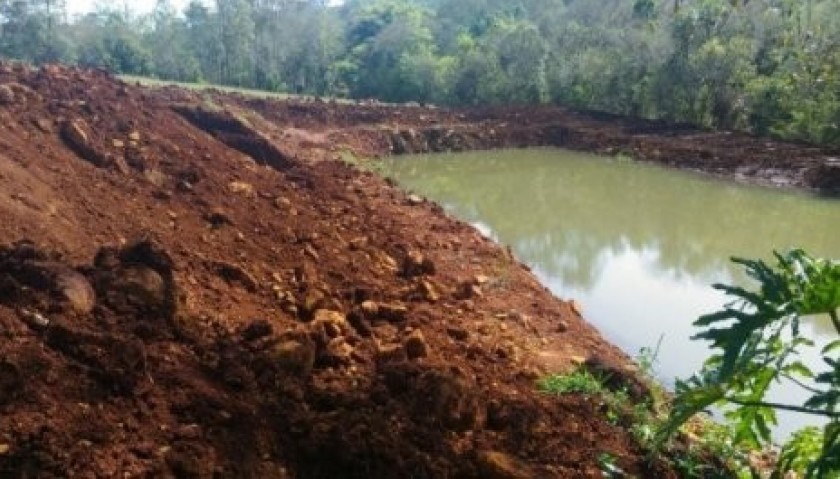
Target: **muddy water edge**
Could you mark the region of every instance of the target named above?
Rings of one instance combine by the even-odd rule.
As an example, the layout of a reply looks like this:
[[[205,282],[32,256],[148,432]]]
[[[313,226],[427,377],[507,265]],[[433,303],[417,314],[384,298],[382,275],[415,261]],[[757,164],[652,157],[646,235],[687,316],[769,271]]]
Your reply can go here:
[[[644,347],[658,349],[656,370],[666,385],[697,370],[709,353],[705,344],[690,340],[694,318],[722,307],[725,299],[709,286],[717,282],[750,285],[746,277],[728,261],[731,256],[769,259],[773,250],[800,247],[819,257],[837,257],[840,247],[840,200],[773,188],[745,185],[697,174],[636,162],[557,149],[531,149],[397,157],[384,161],[385,171],[407,189],[437,201],[452,214],[468,222],[493,239],[510,247],[558,297],[577,300],[584,306],[585,316],[611,340],[632,355]],[[799,415],[781,413],[777,436],[782,437],[813,420]],[[805,394],[795,385],[782,385],[774,391],[775,400],[800,402]],[[817,319],[805,326],[818,343],[827,341],[831,330],[828,321]],[[814,364],[820,359],[814,354],[803,359]]]

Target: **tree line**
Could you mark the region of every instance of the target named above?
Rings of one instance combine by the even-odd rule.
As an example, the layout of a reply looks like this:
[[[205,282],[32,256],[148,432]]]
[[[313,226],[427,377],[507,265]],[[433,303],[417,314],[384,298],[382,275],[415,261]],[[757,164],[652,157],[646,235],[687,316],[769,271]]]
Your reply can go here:
[[[115,72],[194,82],[202,82],[315,95],[459,105],[555,103],[577,108],[730,129],[830,145],[840,145],[840,0],[348,0],[337,6],[326,0],[234,0],[194,1],[178,12],[168,0],[159,0],[150,15],[136,15],[126,8],[103,5],[88,15],[68,18],[64,0],[0,0],[0,55],[35,63],[60,62],[107,68]]]

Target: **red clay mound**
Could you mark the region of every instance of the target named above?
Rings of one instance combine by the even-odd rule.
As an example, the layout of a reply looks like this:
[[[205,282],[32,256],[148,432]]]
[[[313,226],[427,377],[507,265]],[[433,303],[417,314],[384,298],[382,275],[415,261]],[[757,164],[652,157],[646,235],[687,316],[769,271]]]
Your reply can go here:
[[[610,453],[624,470],[644,476],[669,474],[650,470],[625,430],[607,423],[597,397],[543,397],[535,391],[535,378],[591,356],[622,369],[627,360],[579,317],[570,305],[551,296],[526,268],[468,226],[447,217],[438,206],[408,197],[377,177],[327,159],[343,146],[328,138],[343,125],[324,125],[332,117],[346,118],[347,128],[386,107],[363,108],[348,118],[343,106],[320,104],[313,107],[328,118],[312,120],[304,105],[280,105],[295,126],[242,107],[244,100],[216,95],[211,106],[201,95],[173,90],[146,91],[120,83],[103,73],[56,67],[38,69],[1,65],[0,86],[11,92],[0,106],[0,474],[9,477],[499,478],[600,477],[598,455]]]

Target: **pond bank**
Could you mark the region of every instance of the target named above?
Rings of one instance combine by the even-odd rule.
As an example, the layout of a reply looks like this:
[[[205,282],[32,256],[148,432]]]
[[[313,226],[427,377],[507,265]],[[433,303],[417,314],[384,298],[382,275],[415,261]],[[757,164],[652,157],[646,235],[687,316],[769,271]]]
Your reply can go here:
[[[282,106],[276,102],[239,97],[240,105],[263,114],[274,123],[322,131],[333,146],[348,147],[361,156],[376,156],[453,151],[550,146],[606,155],[622,156],[672,167],[703,172],[741,182],[787,188],[803,189],[829,195],[840,195],[840,152],[800,143],[783,142],[734,132],[702,130],[689,125],[669,124],[665,122],[621,117],[597,112],[578,112],[554,106],[456,109],[444,109],[374,104],[351,105],[313,101],[288,103]]]

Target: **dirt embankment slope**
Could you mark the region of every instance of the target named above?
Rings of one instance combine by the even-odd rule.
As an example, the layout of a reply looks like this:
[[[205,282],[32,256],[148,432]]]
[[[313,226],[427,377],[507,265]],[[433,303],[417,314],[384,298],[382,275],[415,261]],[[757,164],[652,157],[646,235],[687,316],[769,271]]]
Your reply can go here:
[[[556,299],[510,254],[424,200],[406,196],[382,179],[333,160],[343,148],[365,154],[539,144],[625,149],[644,134],[621,133],[621,121],[601,132],[604,121],[557,110],[471,112],[299,102],[281,103],[172,89],[149,91],[121,83],[106,74],[58,67],[36,69],[0,64],[0,390],[0,477],[220,477],[301,478],[340,477],[493,478],[600,477],[598,456],[609,452],[625,471],[647,477],[672,475],[665,465],[648,465],[624,428],[608,423],[597,399],[578,396],[551,398],[536,394],[533,381],[545,372],[567,369],[589,357],[628,382],[627,359],[581,318],[572,303]],[[645,133],[642,152],[670,137]]]
[[[546,398],[534,392],[534,380],[545,371],[570,367],[573,360],[592,357],[621,369],[627,360],[579,317],[571,304],[553,298],[520,263],[472,229],[447,217],[437,206],[405,195],[379,178],[334,161],[318,161],[336,154],[340,126],[364,123],[363,117],[399,114],[402,110],[336,108],[318,104],[264,104],[254,111],[243,100],[171,90],[151,92],[123,84],[104,74],[56,67],[35,70],[3,64],[0,69],[0,387],[0,477],[597,477],[599,453],[610,452],[627,471],[650,471],[626,432],[604,420],[597,400],[580,397]],[[353,148],[378,148],[376,136],[350,135]],[[328,124],[318,114],[340,117]]]

